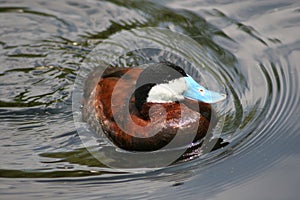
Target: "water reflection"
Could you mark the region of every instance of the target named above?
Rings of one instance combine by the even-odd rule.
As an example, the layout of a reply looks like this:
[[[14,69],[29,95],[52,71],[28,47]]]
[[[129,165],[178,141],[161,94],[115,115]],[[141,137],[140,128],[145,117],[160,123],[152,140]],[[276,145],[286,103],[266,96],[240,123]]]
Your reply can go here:
[[[264,174],[274,177],[289,186],[298,184],[296,175],[299,155],[299,126],[298,121],[300,110],[298,86],[300,73],[298,65],[300,44],[299,39],[299,3],[295,1],[253,1],[241,2],[227,1],[222,3],[203,1],[163,1],[159,3],[152,1],[129,1],[49,2],[41,0],[17,3],[3,1],[0,7],[0,61],[0,116],[2,133],[0,139],[1,162],[0,173],[7,192],[3,197],[7,197],[16,191],[30,198],[34,193],[47,196],[48,193],[60,192],[62,197],[80,198],[89,187],[90,197],[103,196],[114,198],[134,196],[144,198],[173,198],[178,197],[194,199],[200,196],[204,198],[236,198],[235,192],[245,194],[244,198],[249,200],[252,186],[265,181]],[[73,84],[81,63],[95,46],[125,30],[129,31],[146,27],[156,27],[165,28],[185,34],[199,43],[205,50],[210,61],[218,67],[217,72],[209,67],[203,68],[203,75],[215,77],[224,85],[229,97],[227,106],[221,109],[225,120],[222,136],[231,143],[227,147],[190,161],[156,171],[139,174],[130,174],[113,171],[100,163],[87,152],[77,134],[72,120],[71,99]],[[297,188],[289,187],[289,199],[297,199],[299,193]],[[256,194],[260,199],[269,197],[267,192],[259,190]],[[270,179],[266,181],[270,188],[279,186]],[[188,55],[196,59],[199,53],[191,50]],[[234,189],[239,185],[245,185],[238,190]],[[159,35],[151,39],[159,41]]]

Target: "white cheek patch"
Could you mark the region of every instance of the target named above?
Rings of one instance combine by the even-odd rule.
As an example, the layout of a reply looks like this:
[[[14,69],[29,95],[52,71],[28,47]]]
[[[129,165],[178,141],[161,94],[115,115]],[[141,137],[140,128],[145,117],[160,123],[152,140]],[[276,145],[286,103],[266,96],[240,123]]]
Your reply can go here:
[[[176,79],[164,84],[160,84],[153,86],[149,92],[147,100],[147,102],[160,103],[172,102],[176,101],[180,101],[184,99],[183,92],[187,89],[187,85],[184,77],[182,77],[177,79]]]

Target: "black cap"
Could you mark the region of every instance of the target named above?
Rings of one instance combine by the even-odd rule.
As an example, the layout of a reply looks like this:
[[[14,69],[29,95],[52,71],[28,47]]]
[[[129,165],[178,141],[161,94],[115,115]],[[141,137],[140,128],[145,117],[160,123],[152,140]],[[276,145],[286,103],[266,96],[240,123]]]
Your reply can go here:
[[[182,77],[186,77],[187,75],[183,69],[179,66],[169,62],[163,61],[165,62],[155,63],[149,64],[141,73],[136,83],[135,98],[135,103],[138,110],[142,110],[141,109],[144,103],[146,103],[148,96],[148,94],[152,87],[158,84],[168,83],[172,80],[174,80]]]

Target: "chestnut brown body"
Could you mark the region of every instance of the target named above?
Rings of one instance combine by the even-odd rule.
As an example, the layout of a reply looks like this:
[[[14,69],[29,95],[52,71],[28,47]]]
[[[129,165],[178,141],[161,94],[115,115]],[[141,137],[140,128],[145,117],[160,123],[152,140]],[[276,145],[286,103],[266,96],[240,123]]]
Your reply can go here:
[[[212,116],[211,114],[212,110],[210,105],[208,104],[186,99],[182,102],[160,103],[146,103],[140,111],[136,109],[134,95],[136,81],[143,69],[137,68],[108,68],[98,82],[91,92],[86,101],[83,110],[83,117],[93,128],[99,132],[103,132],[115,145],[123,149],[133,151],[152,151],[160,149],[167,145],[176,136],[176,142],[178,147],[201,139],[207,134]]]

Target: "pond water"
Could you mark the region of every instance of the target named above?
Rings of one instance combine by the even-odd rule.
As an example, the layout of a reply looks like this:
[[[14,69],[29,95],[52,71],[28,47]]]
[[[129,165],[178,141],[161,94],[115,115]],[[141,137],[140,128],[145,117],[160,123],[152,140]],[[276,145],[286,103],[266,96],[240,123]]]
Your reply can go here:
[[[300,60],[300,3],[296,0],[235,1],[175,0],[153,1],[123,1],[119,0],[103,1],[90,0],[86,1],[5,0],[0,2],[0,128],[0,194],[2,199],[39,199],[43,198],[64,199],[252,199],[299,199],[300,167],[300,96],[299,92]],[[109,59],[119,51],[124,50],[129,51],[128,44],[142,45],[155,44],[155,48],[172,50],[177,55],[187,58],[198,68],[208,87],[227,93],[228,99],[216,109],[223,123],[219,135],[230,144],[223,148],[204,154],[199,154],[188,161],[143,172],[133,170],[126,172],[107,167],[102,161],[95,158],[86,146],[73,120],[74,98],[77,76],[84,72],[82,65],[89,58],[100,57],[100,60]],[[183,34],[181,39],[169,40],[171,32]],[[148,57],[147,51],[143,51],[143,58]]]

